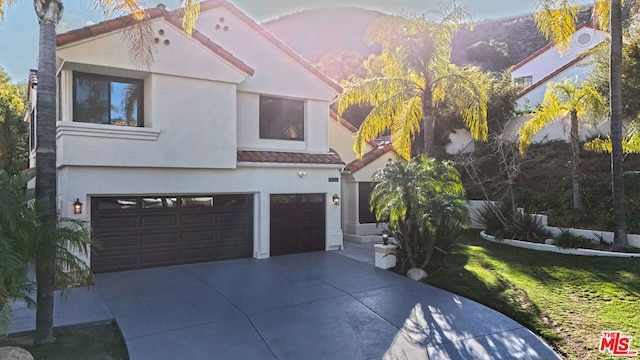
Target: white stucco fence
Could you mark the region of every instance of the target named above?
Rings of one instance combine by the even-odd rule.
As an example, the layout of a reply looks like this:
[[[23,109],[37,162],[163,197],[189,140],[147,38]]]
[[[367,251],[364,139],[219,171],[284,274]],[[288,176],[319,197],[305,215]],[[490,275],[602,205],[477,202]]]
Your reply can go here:
[[[560,234],[563,231],[569,231],[570,233],[590,239],[596,242],[601,238],[607,242],[612,243],[614,238],[614,232],[595,230],[589,230],[573,228],[563,228],[548,226],[548,216],[539,214],[533,214],[540,219],[542,223],[551,234],[555,236]],[[483,226],[477,220],[477,211],[481,209],[484,204],[489,203],[496,203],[480,200],[469,200],[467,203],[467,207],[469,211],[469,227],[475,229],[483,229]],[[634,247],[640,248],[640,235],[636,234],[628,234],[629,244]],[[557,247],[553,245],[537,244],[533,243],[526,243],[529,244]],[[603,251],[592,250],[601,253]],[[585,248],[581,250],[588,251]]]

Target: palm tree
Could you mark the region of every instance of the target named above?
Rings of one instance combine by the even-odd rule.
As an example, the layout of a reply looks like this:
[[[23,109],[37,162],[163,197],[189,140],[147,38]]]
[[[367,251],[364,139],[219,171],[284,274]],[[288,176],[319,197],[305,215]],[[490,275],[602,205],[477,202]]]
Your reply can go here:
[[[38,86],[36,116],[37,126],[36,169],[36,201],[40,220],[51,228],[58,224],[56,209],[56,114],[56,88],[55,84],[56,64],[56,28],[63,14],[63,0],[34,0],[34,6],[39,22],[40,33],[39,40]],[[53,243],[56,237],[44,237],[40,243],[36,255],[37,309],[36,314],[36,332],[34,342],[38,344],[50,343],[54,341],[53,332],[53,293],[55,282],[55,273],[51,265],[56,263],[56,249],[59,244]],[[114,0],[94,0],[90,3],[109,16],[126,14],[137,20],[132,32],[124,33],[131,42],[132,55],[142,66],[147,65],[152,61],[152,44],[144,21],[146,14],[143,9],[141,0],[118,1]],[[196,0],[180,0],[184,4],[183,27],[189,35],[193,31],[200,7]],[[16,0],[0,0],[1,17],[4,13],[5,7],[11,5]]]
[[[354,152],[362,157],[367,142],[389,131],[396,152],[406,159],[410,159],[412,141],[422,128],[424,139],[425,153],[433,154],[435,142],[434,129],[437,105],[446,104],[461,114],[467,126],[476,139],[486,140],[488,131],[487,123],[488,75],[473,67],[457,67],[451,63],[451,39],[463,21],[468,20],[470,16],[463,7],[455,5],[439,22],[429,21],[422,17],[407,18],[396,16],[380,17],[370,27],[366,35],[370,42],[380,44],[383,50],[380,56],[369,62],[370,78],[357,79],[346,85],[346,89],[338,101],[338,111],[341,115],[351,104],[369,104],[374,107],[356,133]]]
[[[451,164],[438,162],[420,155],[409,162],[402,161],[394,162],[378,170],[374,175],[372,181],[376,184],[371,193],[370,205],[378,220],[388,219],[390,228],[396,230],[400,235],[402,249],[411,268],[418,266],[424,269],[432,259],[435,251],[439,251],[437,247],[438,237],[446,227],[462,228],[466,221],[465,191],[458,172]]]
[[[610,52],[610,116],[612,149],[611,153],[612,173],[612,189],[615,229],[614,244],[624,247],[630,246],[627,237],[624,204],[624,175],[623,164],[624,156],[622,142],[622,26],[622,0],[596,0],[594,4],[594,18],[599,25],[604,28],[609,28],[611,37]],[[551,0],[534,0],[537,10],[536,21],[541,32],[552,39],[557,44],[559,49],[568,49],[575,27],[577,8],[570,0],[561,1]]]
[[[596,89],[585,84],[577,85],[575,81],[566,78],[560,83],[550,82],[546,90],[543,102],[540,107],[532,113],[532,118],[524,124],[519,131],[520,139],[519,149],[521,154],[525,153],[530,145],[534,135],[544,127],[555,121],[568,117],[570,121],[570,139],[572,154],[572,182],[573,208],[582,208],[581,200],[580,185],[578,173],[579,161],[579,119],[588,114],[594,119],[603,113],[604,101]]]

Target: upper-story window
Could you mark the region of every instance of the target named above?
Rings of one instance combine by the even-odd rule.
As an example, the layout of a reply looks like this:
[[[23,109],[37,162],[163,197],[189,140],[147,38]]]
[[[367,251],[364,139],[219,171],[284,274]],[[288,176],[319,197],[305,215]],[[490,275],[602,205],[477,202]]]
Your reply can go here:
[[[304,101],[266,96],[260,96],[259,121],[259,134],[261,139],[296,140],[304,140]]]
[[[74,121],[78,122],[143,127],[143,80],[107,76],[75,72],[74,76],[73,97],[73,105]]]
[[[517,85],[521,85],[525,87],[531,86],[533,83],[533,76],[531,75],[527,76],[518,77],[514,78],[514,84]]]

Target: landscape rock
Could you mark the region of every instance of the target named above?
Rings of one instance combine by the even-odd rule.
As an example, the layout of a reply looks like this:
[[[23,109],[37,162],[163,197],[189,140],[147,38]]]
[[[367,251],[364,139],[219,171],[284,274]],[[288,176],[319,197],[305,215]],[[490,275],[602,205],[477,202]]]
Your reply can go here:
[[[4,347],[0,347],[0,359],[5,360],[34,360],[33,356],[26,350],[18,347],[8,346]]]
[[[427,278],[428,274],[422,269],[418,268],[412,268],[407,272],[407,276],[411,279],[416,281],[420,281],[426,278]]]
[[[550,238],[545,240],[545,244],[550,245],[555,245],[556,241],[555,239]]]

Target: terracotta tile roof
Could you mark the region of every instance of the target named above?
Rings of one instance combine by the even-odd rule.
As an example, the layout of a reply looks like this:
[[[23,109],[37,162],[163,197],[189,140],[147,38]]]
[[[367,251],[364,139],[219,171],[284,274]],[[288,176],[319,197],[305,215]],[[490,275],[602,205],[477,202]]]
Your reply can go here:
[[[306,60],[289,47],[283,43],[272,34],[226,0],[209,0],[200,2],[200,11],[203,12],[207,10],[222,7],[231,12],[263,37],[274,45],[292,59],[297,62],[327,85],[336,91],[341,93],[342,89],[339,85],[313,66]],[[175,11],[179,16],[181,12],[180,9]]]
[[[282,163],[305,164],[344,164],[338,155],[333,153],[318,154],[286,152],[264,151],[237,151],[237,161],[240,162],[267,163]]]
[[[353,161],[346,165],[345,170],[354,173],[363,168],[377,159],[389,152],[394,150],[392,144],[389,144],[376,148],[366,153],[361,159],[357,159]]]
[[[549,43],[532,54],[512,67],[511,71],[517,70],[551,48],[556,44],[553,42],[549,42]],[[598,30],[596,29],[598,28],[591,24],[587,23],[582,23],[576,27],[576,32],[581,29],[587,27]]]
[[[582,53],[574,59],[545,77],[533,84],[526,88],[518,94],[518,98],[520,98],[552,79],[554,77],[566,70],[577,63],[582,60],[590,54],[588,53]]]
[[[75,42],[122,29],[132,25],[135,21],[132,16],[125,16],[114,19],[105,21],[79,29],[70,31],[57,36],[57,46],[63,46]],[[249,66],[198,31],[194,29],[192,37],[211,51],[225,60],[241,71],[249,75],[254,75],[254,69]],[[166,11],[163,6],[156,8],[145,10],[147,21],[162,17],[169,23],[182,31],[182,20],[175,13]]]

